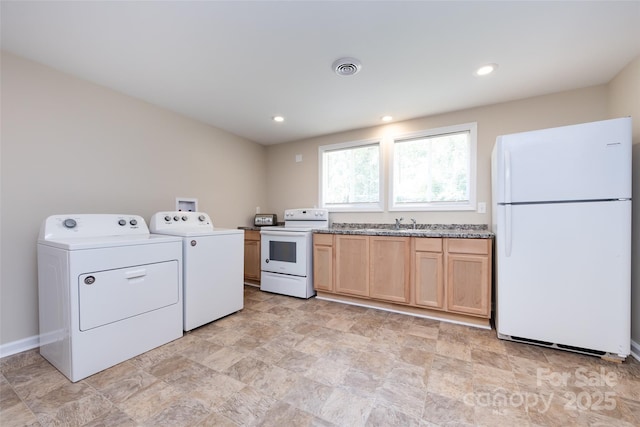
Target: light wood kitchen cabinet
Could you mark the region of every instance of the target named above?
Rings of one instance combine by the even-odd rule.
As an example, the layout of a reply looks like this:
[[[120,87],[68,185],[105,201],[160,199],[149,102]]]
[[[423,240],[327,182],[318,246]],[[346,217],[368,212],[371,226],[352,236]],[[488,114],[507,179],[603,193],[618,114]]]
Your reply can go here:
[[[260,231],[254,230],[245,230],[244,241],[244,280],[251,282],[260,282],[261,262],[260,256],[261,248],[261,240]]]
[[[406,237],[395,237],[369,236],[369,297],[393,302],[408,303],[410,298],[410,239]]]
[[[491,305],[491,239],[459,239],[449,238],[447,242],[446,265],[446,289],[447,307],[449,311],[486,317],[490,317]]]
[[[487,326],[491,315],[491,275],[492,239],[472,238],[449,238],[335,234],[314,234],[314,286],[319,295],[342,301],[421,315],[427,315]]]
[[[369,237],[360,235],[335,235],[335,248],[336,252],[335,261],[335,291],[339,293],[368,297],[369,295]]]
[[[413,287],[415,294],[415,304],[419,306],[424,306],[439,309],[444,309],[444,277],[443,273],[444,269],[443,258],[443,239],[439,238],[415,238],[413,241],[414,266]]]
[[[333,256],[334,258],[333,243],[334,237],[330,234],[314,234],[313,239],[313,271],[314,289],[324,291],[333,292],[334,288],[333,272]]]

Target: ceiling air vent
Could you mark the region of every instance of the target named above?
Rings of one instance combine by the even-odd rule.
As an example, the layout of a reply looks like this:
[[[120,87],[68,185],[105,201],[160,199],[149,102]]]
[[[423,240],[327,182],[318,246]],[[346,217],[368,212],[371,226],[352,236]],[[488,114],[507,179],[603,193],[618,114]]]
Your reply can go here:
[[[361,62],[354,58],[342,58],[335,61],[332,65],[332,67],[335,73],[340,76],[350,76],[354,75],[360,71],[362,67]]]

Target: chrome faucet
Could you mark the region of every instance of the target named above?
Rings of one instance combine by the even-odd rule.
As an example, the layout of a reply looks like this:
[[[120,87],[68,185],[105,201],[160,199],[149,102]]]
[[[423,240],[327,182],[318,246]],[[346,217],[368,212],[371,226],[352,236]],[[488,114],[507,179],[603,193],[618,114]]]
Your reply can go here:
[[[416,221],[417,223],[416,219],[412,218],[411,217],[412,227],[414,231],[416,228]]]
[[[405,218],[399,217],[401,218],[396,218],[395,221],[395,229],[398,230],[400,229],[400,222]]]

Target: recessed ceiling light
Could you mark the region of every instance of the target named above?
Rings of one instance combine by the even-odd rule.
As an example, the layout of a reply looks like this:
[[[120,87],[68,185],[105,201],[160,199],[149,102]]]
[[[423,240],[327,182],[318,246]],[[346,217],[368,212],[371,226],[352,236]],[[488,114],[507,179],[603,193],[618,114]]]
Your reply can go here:
[[[384,115],[386,116],[382,116],[381,119],[382,122],[389,122],[393,120],[393,117],[389,115]]]
[[[493,63],[491,64],[487,64],[481,67],[476,70],[476,75],[480,76],[484,76],[490,74],[496,70],[498,66],[498,65]]]
[[[278,122],[282,122],[284,121],[284,117],[282,116],[274,116],[272,119],[273,121]]]

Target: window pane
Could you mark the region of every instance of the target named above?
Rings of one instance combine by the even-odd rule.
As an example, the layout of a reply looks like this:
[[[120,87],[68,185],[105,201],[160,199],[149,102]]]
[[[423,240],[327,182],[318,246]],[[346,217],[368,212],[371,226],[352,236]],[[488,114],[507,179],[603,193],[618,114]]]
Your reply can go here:
[[[470,132],[461,132],[414,139],[402,141],[397,141],[394,145],[394,175],[393,180],[394,204],[411,203],[458,202],[469,201],[470,173]]]
[[[375,203],[379,202],[379,181],[380,155],[379,144],[323,152],[323,192],[325,205],[336,204]]]

